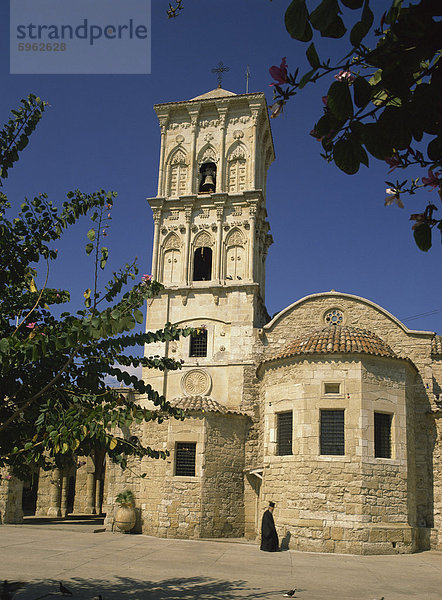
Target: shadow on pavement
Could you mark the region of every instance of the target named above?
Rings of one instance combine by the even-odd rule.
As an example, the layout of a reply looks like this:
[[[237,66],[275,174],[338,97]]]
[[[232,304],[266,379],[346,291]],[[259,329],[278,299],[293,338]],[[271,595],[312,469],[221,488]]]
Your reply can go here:
[[[90,580],[78,578],[62,582],[72,593],[72,598],[96,600],[101,593],[102,600],[115,600],[125,598],[141,600],[220,600],[232,600],[240,598],[249,599],[268,598],[275,590],[264,592],[256,588],[250,587],[248,583],[242,580],[228,581],[202,577],[178,578],[167,579],[157,582],[135,580],[130,578],[119,577],[111,582],[102,581],[98,579]],[[47,594],[47,598],[58,597],[71,597],[62,595],[59,591],[59,581],[49,580],[42,582],[31,582],[14,596],[14,600],[35,600]]]

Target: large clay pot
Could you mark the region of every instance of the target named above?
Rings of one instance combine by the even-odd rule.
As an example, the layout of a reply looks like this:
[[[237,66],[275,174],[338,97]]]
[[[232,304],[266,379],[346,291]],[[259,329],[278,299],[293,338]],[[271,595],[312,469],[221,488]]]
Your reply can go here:
[[[128,532],[132,530],[136,522],[136,515],[135,510],[133,506],[120,506],[117,511],[115,515],[115,524],[118,529],[123,532]]]

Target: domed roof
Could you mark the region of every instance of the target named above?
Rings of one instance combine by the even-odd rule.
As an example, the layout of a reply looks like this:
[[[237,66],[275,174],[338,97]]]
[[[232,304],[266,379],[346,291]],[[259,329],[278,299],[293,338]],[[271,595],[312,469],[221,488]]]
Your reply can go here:
[[[200,412],[213,412],[225,414],[244,414],[239,411],[230,410],[215,400],[209,397],[197,396],[186,396],[182,397],[177,397],[170,401],[170,404],[175,407],[187,412],[191,411]]]
[[[268,360],[280,359],[303,354],[361,353],[394,358],[398,357],[393,350],[380,338],[375,334],[369,331],[346,326],[336,325],[330,325],[325,328],[313,331],[296,339],[283,350]]]
[[[235,96],[236,94],[230,91],[224,89],[220,87],[218,87],[214,89],[207,92],[196,97],[191,99],[192,100],[201,100],[226,97]]]

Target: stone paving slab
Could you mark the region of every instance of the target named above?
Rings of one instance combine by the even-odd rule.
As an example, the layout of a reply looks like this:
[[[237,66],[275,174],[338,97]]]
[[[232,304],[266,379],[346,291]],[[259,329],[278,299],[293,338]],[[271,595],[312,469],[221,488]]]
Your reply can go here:
[[[442,553],[428,552],[411,555],[379,556],[356,556],[291,552],[261,553],[256,545],[222,541],[160,539],[146,536],[64,530],[34,526],[4,526],[0,527],[0,580],[24,580],[29,584],[17,593],[13,600],[34,600],[44,595],[63,597],[58,592],[58,582],[62,581],[74,593],[73,598],[92,599],[101,593],[103,600],[129,599],[134,600],[223,600],[282,599],[282,593],[296,586],[295,600],[389,600],[442,600]]]

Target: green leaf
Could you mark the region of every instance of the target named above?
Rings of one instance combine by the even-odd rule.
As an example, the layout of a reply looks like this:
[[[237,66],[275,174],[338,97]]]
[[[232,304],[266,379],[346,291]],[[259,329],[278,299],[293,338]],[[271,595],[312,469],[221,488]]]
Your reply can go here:
[[[341,12],[338,4],[337,0],[323,0],[314,11],[310,15],[309,19],[311,24],[314,28],[322,33],[333,23],[340,12]]]
[[[327,94],[327,106],[336,117],[344,122],[353,115],[353,105],[348,84],[344,81],[335,81],[330,87]]]
[[[341,18],[338,15],[327,28],[323,31],[321,31],[321,36],[336,39],[338,39],[344,36],[347,30]]]
[[[431,141],[428,145],[427,149],[427,153],[430,160],[434,162],[440,161],[442,157],[442,136],[438,136]]]
[[[357,9],[362,7],[364,0],[341,0],[342,4],[348,8],[353,9]]]
[[[358,77],[354,80],[353,85],[354,101],[356,106],[359,108],[365,107],[371,99],[372,86],[362,77]]]
[[[93,250],[94,246],[93,243],[88,243],[85,248],[87,256],[88,255],[90,255]]]
[[[348,174],[354,174],[359,170],[360,162],[360,158],[357,149],[350,139],[342,138],[335,143],[333,150],[333,158],[336,165],[343,171]]]
[[[140,310],[136,309],[133,314],[135,318],[136,321],[140,324],[142,324],[144,320],[144,316],[142,312]]]
[[[299,89],[302,89],[312,78],[315,73],[316,73],[316,69],[313,69],[304,74],[299,83]]]
[[[405,149],[410,145],[412,137],[411,130],[408,124],[408,114],[401,108],[396,108],[387,106],[382,113],[378,121],[379,126],[383,131],[384,136],[390,141],[393,147],[400,150]]]
[[[101,250],[100,268],[103,270],[107,262],[109,254],[108,249],[105,247],[104,246]]]
[[[353,47],[359,47],[362,40],[367,34],[370,30],[373,24],[374,16],[372,12],[369,7],[369,2],[366,0],[364,6],[362,14],[361,21],[355,24],[350,33],[350,41]]]
[[[95,240],[95,231],[93,228],[88,231],[87,236],[88,238],[91,242]]]
[[[293,0],[285,12],[285,25],[287,30],[291,37],[299,41],[306,42],[312,40],[312,30],[308,21],[308,12],[306,7],[305,0]]]
[[[320,66],[320,61],[313,42],[312,42],[306,52],[306,56],[308,60],[309,63],[313,69],[318,69]]]
[[[427,252],[431,248],[432,244],[432,240],[431,239],[432,235],[431,228],[428,224],[424,223],[420,223],[422,224],[417,225],[413,232],[414,237],[416,244],[420,250]]]
[[[371,155],[380,160],[384,160],[392,155],[393,151],[393,144],[384,134],[383,128],[379,126],[379,123],[368,123],[364,125],[362,137],[363,138],[363,142],[366,148]]]

